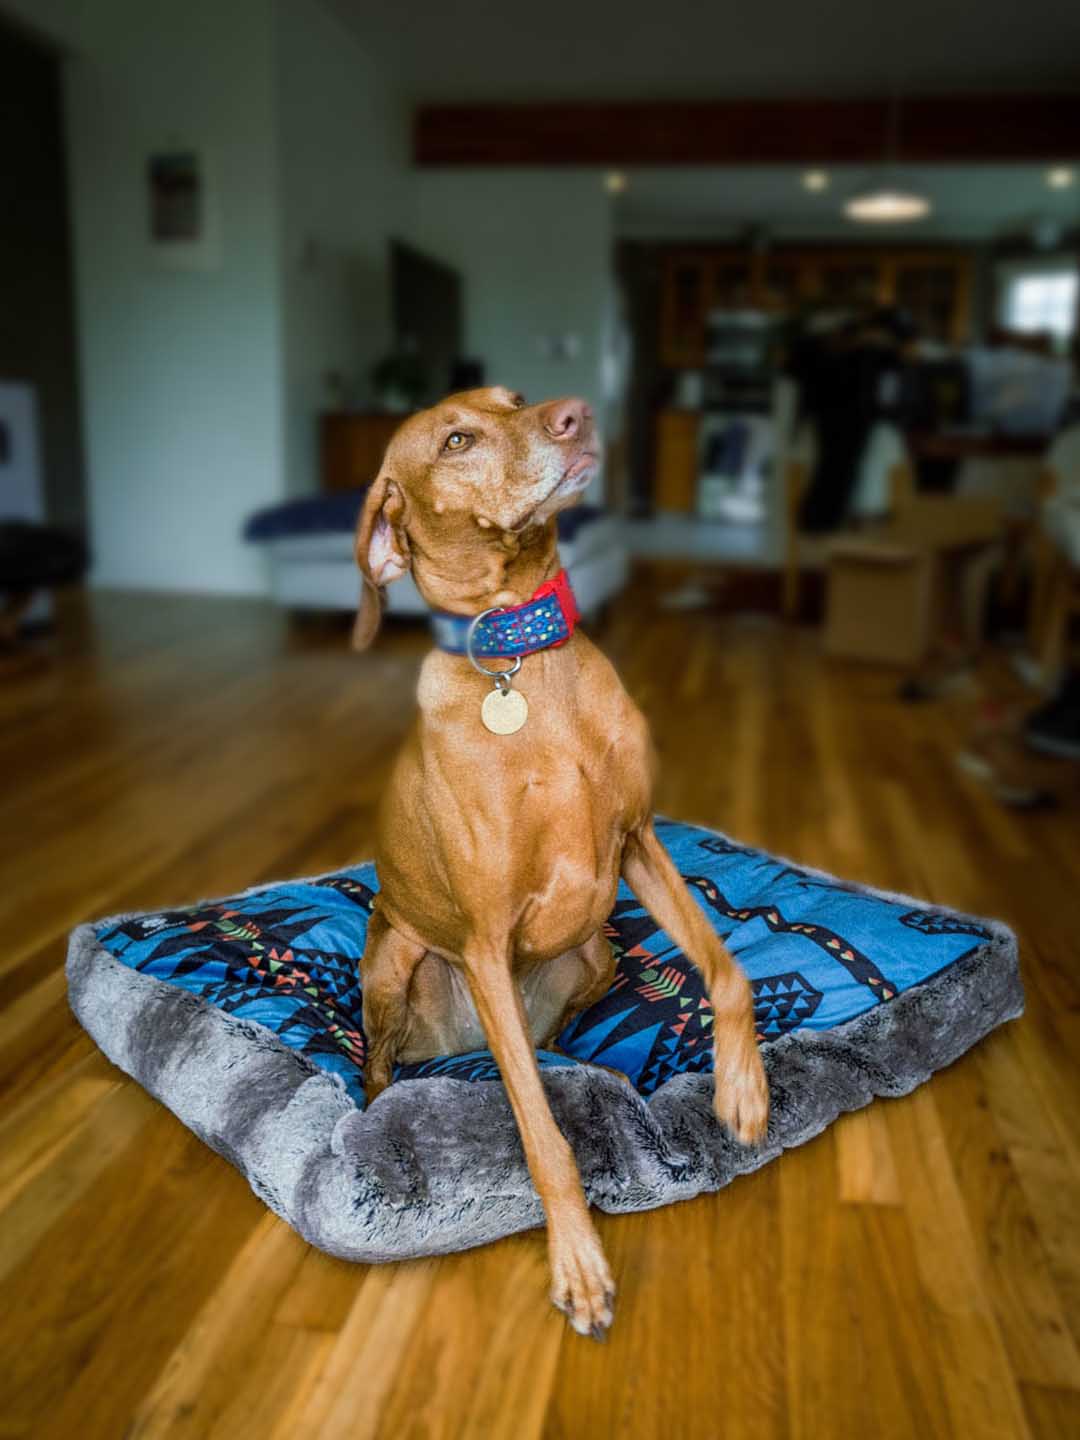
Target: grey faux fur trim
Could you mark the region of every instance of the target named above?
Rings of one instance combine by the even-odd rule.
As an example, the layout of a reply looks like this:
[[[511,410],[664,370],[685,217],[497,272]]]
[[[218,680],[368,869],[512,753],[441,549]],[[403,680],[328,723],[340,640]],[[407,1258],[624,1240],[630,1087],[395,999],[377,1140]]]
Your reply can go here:
[[[503,1085],[439,1077],[395,1082],[368,1111],[358,1110],[340,1081],[281,1043],[266,1027],[227,1015],[204,1000],[124,965],[97,942],[96,931],[130,916],[119,916],[72,931],[67,962],[70,1004],[78,1020],[107,1055],[244,1174],[255,1192],[309,1242],[344,1259],[372,1262],[455,1251],[543,1223]],[[647,1100],[609,1071],[586,1065],[543,1071],[543,1082],[560,1127],[573,1146],[590,1201],[607,1212],[641,1211],[717,1189],[816,1135],[841,1114],[878,1097],[904,1095],[1024,1008],[1015,936],[1000,922],[982,921],[992,938],[932,978],[834,1030],[798,1030],[762,1047],[773,1103],[767,1140],[754,1150],[740,1147],[712,1117],[712,1075],[679,1074]],[[851,884],[849,889],[922,907],[922,902]]]

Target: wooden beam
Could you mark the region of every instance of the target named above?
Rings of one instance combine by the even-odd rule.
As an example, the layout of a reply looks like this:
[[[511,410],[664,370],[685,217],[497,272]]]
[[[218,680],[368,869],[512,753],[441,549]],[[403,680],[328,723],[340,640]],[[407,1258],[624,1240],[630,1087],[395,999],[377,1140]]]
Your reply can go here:
[[[885,158],[889,125],[889,103],[885,99],[783,99],[777,100],[421,105],[414,116],[413,158],[419,166],[631,166],[739,164],[872,163]],[[899,160],[910,163],[1053,161],[1080,157],[1080,95],[918,96],[904,101],[901,112]]]

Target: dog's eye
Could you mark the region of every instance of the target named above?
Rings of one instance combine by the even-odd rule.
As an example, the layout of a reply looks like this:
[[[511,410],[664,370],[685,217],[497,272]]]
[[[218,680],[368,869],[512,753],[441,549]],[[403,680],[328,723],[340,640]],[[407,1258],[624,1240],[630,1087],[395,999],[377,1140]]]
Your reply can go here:
[[[526,401],[524,396],[519,393],[512,396],[512,403],[515,408],[524,408],[526,405]]]
[[[456,431],[451,433],[445,442],[444,449],[450,451],[458,451],[467,447],[472,437],[463,432]]]

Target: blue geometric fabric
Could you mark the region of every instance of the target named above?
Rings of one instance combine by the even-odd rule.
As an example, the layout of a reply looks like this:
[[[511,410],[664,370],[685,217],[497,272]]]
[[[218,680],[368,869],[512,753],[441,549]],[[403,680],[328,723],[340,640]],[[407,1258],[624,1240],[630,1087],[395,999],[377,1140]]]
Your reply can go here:
[[[766,1043],[797,1028],[830,1029],[931,978],[988,940],[991,933],[976,921],[884,898],[801,869],[704,829],[658,819],[656,829],[700,907],[751,979],[759,1042]],[[318,880],[289,881],[223,901],[127,920],[98,930],[99,943],[124,964],[197,995],[233,1015],[265,1025],[285,1044],[341,1077],[353,1098],[363,1104],[364,1041],[358,968],[377,882],[374,867],[367,863]],[[558,1038],[558,1051],[538,1052],[542,1067],[594,1062],[622,1072],[646,1097],[678,1072],[711,1070],[711,1007],[698,972],[621,882],[615,907],[605,929],[616,955],[616,976],[606,996],[569,1023]],[[480,1051],[396,1067],[395,1078],[447,1075],[467,1081],[498,1078],[491,1053]]]

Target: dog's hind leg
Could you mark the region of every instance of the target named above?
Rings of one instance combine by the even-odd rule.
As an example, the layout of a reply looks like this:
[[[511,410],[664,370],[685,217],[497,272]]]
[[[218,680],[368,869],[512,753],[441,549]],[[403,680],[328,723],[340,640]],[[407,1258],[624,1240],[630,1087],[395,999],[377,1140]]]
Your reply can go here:
[[[393,1066],[404,1039],[408,1022],[408,992],[413,973],[425,954],[425,949],[400,934],[383,918],[377,904],[369,921],[365,948],[360,966],[363,995],[363,1023],[366,1041],[364,1087],[368,1105],[390,1084]]]
[[[542,1048],[551,1048],[558,1036],[576,1016],[604,997],[610,988],[615,975],[615,957],[610,943],[601,930],[597,930],[587,941],[572,952],[578,963],[574,986],[559,1004],[556,1020],[543,1028],[538,1040]],[[533,1032],[538,1033],[534,1023]],[[531,1003],[528,1008],[532,1014]]]
[[[572,1150],[554,1120],[541,1080],[521,994],[511,972],[508,947],[481,943],[470,947],[463,959],[466,976],[487,1041],[499,1067],[523,1143],[528,1168],[547,1215],[553,1303],[567,1314],[576,1332],[602,1338],[612,1319],[614,1284],[591,1217]]]

